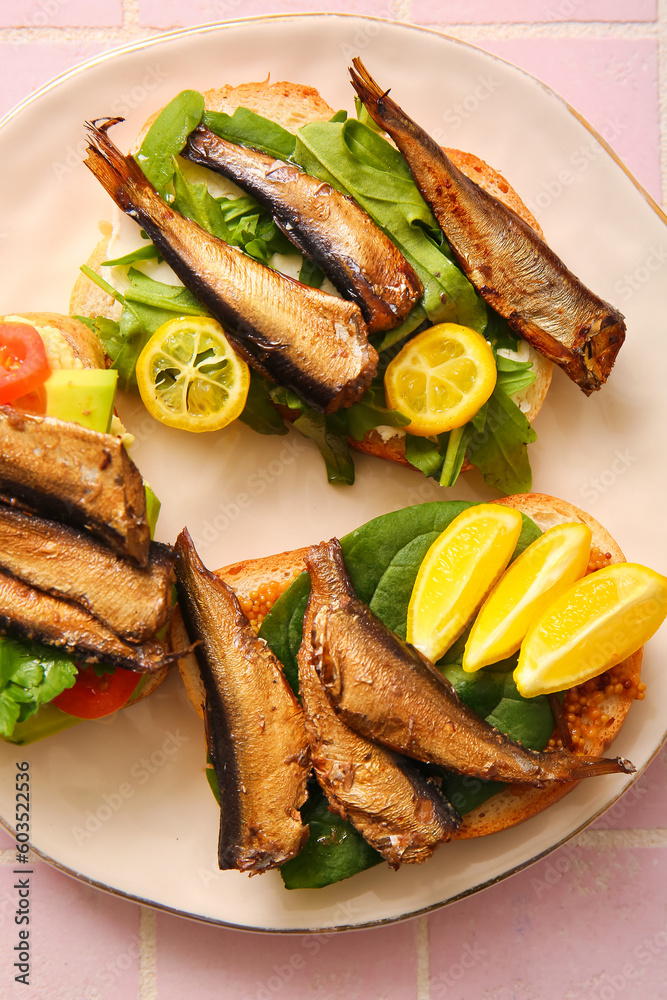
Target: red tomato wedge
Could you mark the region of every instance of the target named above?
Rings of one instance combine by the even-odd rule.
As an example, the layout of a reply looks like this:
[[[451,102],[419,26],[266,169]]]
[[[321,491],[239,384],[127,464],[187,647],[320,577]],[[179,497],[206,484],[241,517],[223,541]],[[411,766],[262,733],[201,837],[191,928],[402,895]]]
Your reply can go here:
[[[0,404],[6,404],[33,392],[44,383],[50,371],[42,338],[34,327],[21,323],[0,323]]]
[[[140,673],[117,667],[112,673],[104,673],[101,677],[96,674],[94,667],[83,667],[79,666],[76,681],[73,687],[65,690],[53,700],[53,704],[64,712],[82,719],[98,719],[111,714],[124,706],[136,688],[142,676]]]

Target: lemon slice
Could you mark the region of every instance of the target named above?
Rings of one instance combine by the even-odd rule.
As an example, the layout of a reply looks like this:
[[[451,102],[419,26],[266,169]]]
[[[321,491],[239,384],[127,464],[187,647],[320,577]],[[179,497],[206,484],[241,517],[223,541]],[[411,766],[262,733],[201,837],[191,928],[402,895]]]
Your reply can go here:
[[[592,534],[588,526],[578,522],[560,524],[548,529],[521,554],[505,572],[482,606],[472,628],[463,656],[462,667],[466,672],[473,672],[484,666],[507,658],[518,650],[530,626],[572,583],[585,575],[589,560]]]
[[[522,526],[522,517],[518,510],[497,504],[478,504],[464,511],[454,519],[430,547],[418,571],[408,608],[407,623],[407,639],[434,663],[461,634],[507,565],[515,548]]]
[[[175,318],[162,325],[146,344],[137,361],[136,376],[141,398],[151,415],[166,425],[189,431],[198,432],[219,430],[238,417],[243,410],[249,389],[250,379],[248,366],[231,348],[220,325],[212,318],[196,316]]]
[[[560,691],[583,683],[609,669],[635,652],[655,633],[667,614],[667,578],[644,566],[632,563],[618,563],[592,573],[569,587],[530,629],[523,643],[514,677],[519,691],[525,698]]]
[[[384,382],[388,407],[399,411],[411,420],[405,431],[418,436],[434,435],[463,426],[475,415],[492,394],[497,378],[497,370],[492,349],[483,336],[470,328],[451,323],[442,323],[425,330],[409,341],[387,367]]]

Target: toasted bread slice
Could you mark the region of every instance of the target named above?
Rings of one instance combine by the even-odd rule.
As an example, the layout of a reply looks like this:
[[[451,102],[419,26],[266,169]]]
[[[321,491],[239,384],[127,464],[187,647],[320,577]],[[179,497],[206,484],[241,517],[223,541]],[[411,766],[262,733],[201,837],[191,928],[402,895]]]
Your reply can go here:
[[[266,81],[224,86],[206,91],[204,96],[207,109],[231,114],[237,107],[245,107],[274,121],[292,132],[311,121],[329,120],[335,112],[313,87],[284,81],[273,83]],[[501,174],[474,154],[447,147],[446,152],[463,172],[513,210],[542,236],[540,226],[511,186]],[[83,274],[76,280],[69,306],[72,315],[117,317],[119,305]],[[356,450],[412,468],[405,458],[405,440],[403,432],[391,433],[391,429],[374,430],[368,432],[362,441],[350,440],[350,445]],[[524,393],[521,405],[529,421],[533,421],[541,407],[550,385],[553,363],[531,348],[530,353],[536,380]],[[97,244],[87,265],[99,275],[113,236],[105,235]],[[145,122],[130,152],[137,152],[146,133],[157,116],[158,111]],[[463,467],[466,471],[472,466],[466,461]]]
[[[454,838],[461,839],[482,836],[508,828],[528,819],[547,808],[573,789],[576,783],[554,785],[540,789],[523,786],[509,786],[466,815]],[[606,529],[588,514],[568,502],[542,494],[524,494],[506,498],[497,502],[517,508],[529,516],[543,531],[557,523],[577,521],[587,524],[592,530],[592,541],[590,570],[615,562],[625,561],[621,549]],[[285,589],[305,568],[305,548],[237,563],[215,572],[234,589],[242,602],[273,580]],[[577,747],[583,753],[599,756],[609,747],[621,729],[634,698],[640,679],[642,655],[641,649],[617,668],[633,683],[621,693],[607,693],[598,707],[610,718],[601,736],[587,739]],[[194,654],[179,660],[179,668],[191,701],[203,719],[205,694]],[[178,610],[172,617],[170,627],[170,641],[173,649],[185,648],[188,644],[188,637]]]
[[[51,369],[73,367],[96,368],[105,368],[105,352],[96,335],[85,325],[71,316],[50,312],[24,312],[0,316],[0,322],[23,322],[34,327],[43,337]]]

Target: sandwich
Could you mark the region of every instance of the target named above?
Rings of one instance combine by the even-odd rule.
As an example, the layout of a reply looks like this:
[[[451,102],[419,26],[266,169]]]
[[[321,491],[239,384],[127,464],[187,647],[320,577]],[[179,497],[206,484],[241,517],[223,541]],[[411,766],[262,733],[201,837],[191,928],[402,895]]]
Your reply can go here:
[[[287,888],[321,887],[386,860],[391,867],[424,861],[446,840],[484,836],[526,821],[559,800],[583,778],[634,770],[628,761],[603,757],[618,735],[634,700],[644,698],[639,631],[616,657],[606,653],[579,682],[538,696],[519,694],[516,652],[469,673],[470,620],[479,621],[481,596],[432,662],[410,643],[410,596],[434,539],[465,515],[500,514],[515,523],[505,562],[532,547],[550,529],[566,524],[585,537],[573,578],[599,589],[610,573],[648,573],[655,617],[647,638],[667,613],[667,580],[626,562],[618,544],[595,519],[571,504],[539,493],[509,497],[491,505],[452,501],[423,504],[378,517],[340,540],[231,565],[212,573],[203,566],[186,531],[176,540],[179,610],[169,622],[172,647],[194,649],[178,663],[190,700],[204,721],[209,761],[206,774],[220,801],[219,867],[257,873],[278,866]],[[617,630],[635,614],[615,606]],[[554,564],[564,580],[563,555]],[[549,607],[556,606],[556,592],[550,592]],[[482,562],[492,560],[495,542]],[[633,629],[647,606],[633,618]]]
[[[136,371],[147,366],[147,344],[153,344],[150,390],[168,406],[185,407],[187,373],[172,350],[160,361],[158,329],[166,317],[209,314],[219,321],[233,348],[250,366],[249,390],[239,419],[262,433],[284,434],[290,424],[319,445],[332,482],[351,483],[355,477],[350,448],[417,468],[443,485],[452,485],[461,470],[476,465],[489,484],[506,493],[525,491],[532,485],[526,447],[535,437],[531,424],[543,403],[555,361],[587,394],[603,386],[625,335],[622,316],[583,286],[543,242],[539,225],[504,178],[473,154],[439,148],[392,102],[392,119],[358,66],[352,78],[361,103],[358,119],[334,112],[312,88],[283,82],[227,86],[202,94],[186,90],[144,127],[131,156],[121,154],[109,134],[116,118],[89,123],[88,166],[124,213],[139,223],[149,242],[120,255],[112,232],[97,245],[74,288],[69,311],[86,318],[99,334],[121,374],[121,388],[137,389]],[[434,186],[453,191],[448,216],[464,219],[470,245],[456,231],[416,166],[427,152],[448,180]],[[191,382],[194,411],[205,409],[203,381],[198,373]],[[421,390],[411,379],[415,353],[428,387]],[[150,276],[167,263],[172,271],[165,285]],[[447,394],[467,398],[465,407],[441,402]],[[189,422],[177,425],[197,429],[197,411]],[[474,377],[461,374],[460,355]]]
[[[0,609],[2,680],[0,694],[0,736],[21,744],[61,730],[84,718],[98,718],[147,696],[159,685],[173,657],[157,634],[165,627],[172,605],[173,553],[170,547],[150,540],[157,512],[150,492],[126,449],[127,434],[113,412],[116,373],[105,370],[105,354],[94,332],[73,318],[53,313],[23,313],[0,318],[3,361],[0,376]]]

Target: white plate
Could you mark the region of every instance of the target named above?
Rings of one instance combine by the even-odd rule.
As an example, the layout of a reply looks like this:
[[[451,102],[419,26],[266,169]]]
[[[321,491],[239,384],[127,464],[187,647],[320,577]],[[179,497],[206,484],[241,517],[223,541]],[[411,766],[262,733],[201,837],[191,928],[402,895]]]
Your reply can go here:
[[[537,423],[538,441],[531,449],[536,487],[585,506],[615,534],[631,558],[667,571],[664,523],[665,451],[664,224],[645,196],[560,99],[529,75],[482,51],[429,30],[340,14],[256,19],[177,32],[108,54],[63,76],[3,121],[0,133],[0,190],[4,192],[0,221],[0,313],[42,308],[65,311],[77,271],[97,239],[97,221],[108,216],[111,202],[82,163],[84,119],[123,113],[128,122],[115,130],[115,141],[127,145],[146,117],[184,87],[200,89],[267,77],[316,85],[332,106],[353,108],[346,66],[359,53],[375,76],[418,121],[444,141],[475,152],[503,171],[537,213],[552,246],[582,279],[627,315],[628,338],[608,387],[589,400],[559,372]],[[554,848],[606,808],[631,781],[623,776],[583,782],[569,797],[525,825],[481,841],[444,846],[428,864],[393,872],[381,867],[324,890],[285,891],[276,871],[257,878],[216,871],[217,809],[203,774],[203,729],[173,676],[152,698],[111,720],[85,724],[28,749],[0,748],[0,813],[10,824],[14,809],[13,761],[28,758],[33,773],[32,833],[35,849],[61,868],[119,894],[204,920],[250,929],[294,931],[355,927],[393,920],[442,905],[502,878]],[[210,567],[288,548],[346,532],[376,514],[448,494],[416,474],[369,459],[359,459],[355,488],[329,488],[318,455],[298,436],[268,440],[239,425],[215,435],[191,436],[158,427],[133,400],[122,411],[137,439],[133,456],[164,502],[159,535],[169,541],[187,523]],[[615,749],[643,768],[664,740],[663,705],[667,703],[667,630],[650,644],[645,663],[650,697],[635,705]],[[474,476],[452,490],[455,498],[487,498],[488,492]],[[473,111],[454,133],[448,132],[448,109],[463,101]]]

